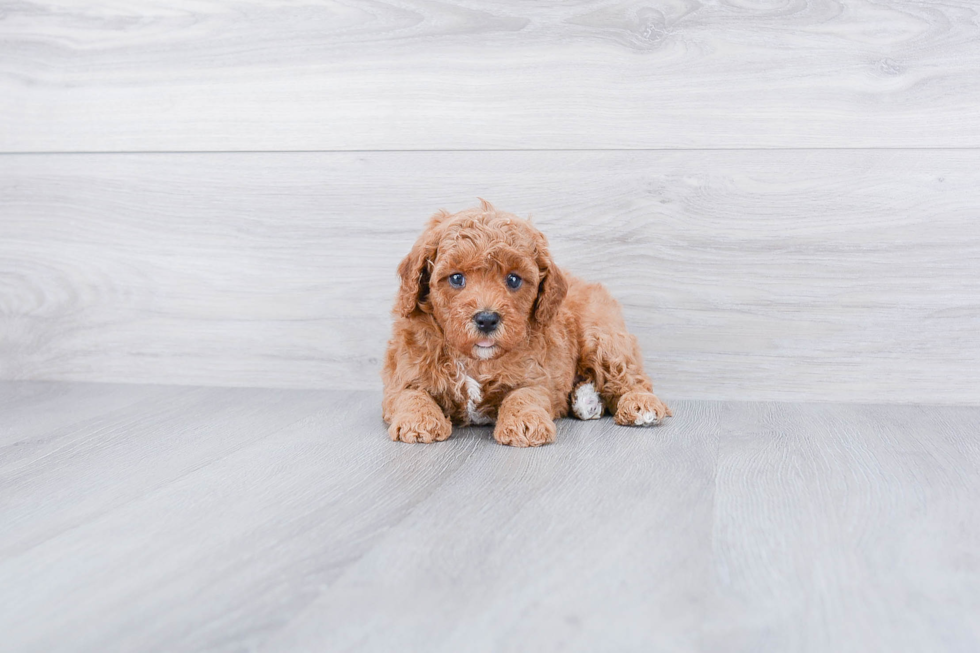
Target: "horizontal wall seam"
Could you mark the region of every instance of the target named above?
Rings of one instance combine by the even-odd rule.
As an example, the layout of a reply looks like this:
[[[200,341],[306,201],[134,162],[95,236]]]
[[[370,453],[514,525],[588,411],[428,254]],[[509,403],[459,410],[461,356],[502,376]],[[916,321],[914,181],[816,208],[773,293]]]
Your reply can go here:
[[[186,155],[199,154],[203,155],[226,154],[358,154],[381,153],[391,154],[398,153],[491,153],[495,152],[508,153],[554,153],[567,152],[571,153],[594,152],[599,153],[632,152],[798,152],[845,151],[888,151],[959,152],[980,151],[980,147],[802,147],[770,148],[730,147],[728,148],[608,148],[510,149],[365,149],[345,150],[341,149],[283,150],[134,150],[112,151],[18,151],[0,152],[0,156],[34,156],[55,155],[59,156],[82,155],[90,156],[103,155]]]

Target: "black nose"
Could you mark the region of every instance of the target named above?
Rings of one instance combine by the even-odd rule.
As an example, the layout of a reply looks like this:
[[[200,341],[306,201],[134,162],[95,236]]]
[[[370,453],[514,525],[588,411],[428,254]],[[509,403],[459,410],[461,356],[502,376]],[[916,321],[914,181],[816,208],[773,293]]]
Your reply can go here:
[[[489,334],[496,330],[499,324],[501,319],[499,314],[495,312],[483,311],[475,315],[473,319],[478,330],[485,334]]]

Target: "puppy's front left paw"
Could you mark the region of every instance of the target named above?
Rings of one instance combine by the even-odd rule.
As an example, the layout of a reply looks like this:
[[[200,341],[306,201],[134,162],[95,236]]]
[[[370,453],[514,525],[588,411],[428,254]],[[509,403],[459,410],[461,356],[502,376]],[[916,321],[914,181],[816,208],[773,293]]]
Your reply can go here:
[[[522,412],[504,419],[498,419],[494,434],[494,438],[501,444],[518,447],[534,447],[554,442],[556,434],[556,427],[554,422],[544,410],[535,410]]]
[[[618,425],[648,426],[660,423],[664,417],[672,415],[670,409],[657,397],[652,393],[644,391],[631,391],[620,397],[614,419]]]

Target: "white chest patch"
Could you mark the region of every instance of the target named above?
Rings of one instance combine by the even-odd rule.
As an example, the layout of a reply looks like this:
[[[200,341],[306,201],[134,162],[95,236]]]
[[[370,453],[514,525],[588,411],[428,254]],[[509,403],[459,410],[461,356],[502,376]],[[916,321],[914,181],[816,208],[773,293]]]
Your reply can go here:
[[[603,410],[602,402],[592,383],[585,383],[578,387],[573,394],[572,407],[573,412],[580,420],[586,420],[597,419],[601,417]]]
[[[493,424],[495,421],[478,410],[478,406],[482,400],[482,389],[480,383],[475,379],[467,375],[464,380],[467,399],[467,415],[470,423],[476,425],[482,425]]]

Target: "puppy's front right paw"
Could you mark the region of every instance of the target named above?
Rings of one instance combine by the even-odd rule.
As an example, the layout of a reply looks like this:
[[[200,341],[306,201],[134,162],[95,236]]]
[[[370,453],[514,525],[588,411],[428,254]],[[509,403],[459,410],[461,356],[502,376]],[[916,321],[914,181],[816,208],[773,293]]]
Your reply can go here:
[[[452,429],[450,420],[440,413],[426,411],[407,415],[396,415],[392,420],[388,430],[390,436],[393,441],[400,441],[408,443],[429,443],[443,441],[450,437]]]

